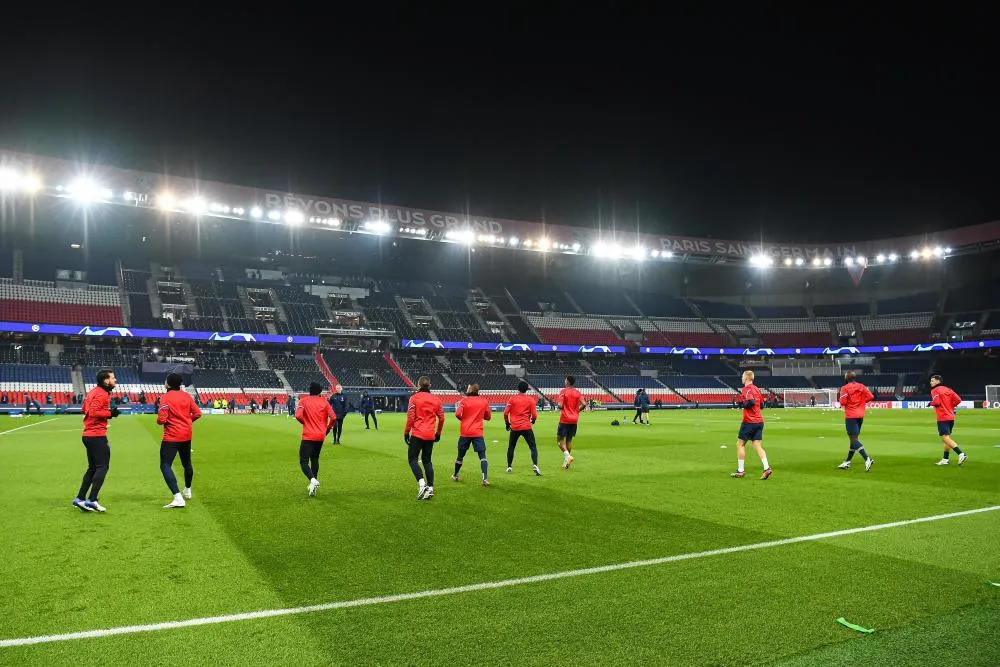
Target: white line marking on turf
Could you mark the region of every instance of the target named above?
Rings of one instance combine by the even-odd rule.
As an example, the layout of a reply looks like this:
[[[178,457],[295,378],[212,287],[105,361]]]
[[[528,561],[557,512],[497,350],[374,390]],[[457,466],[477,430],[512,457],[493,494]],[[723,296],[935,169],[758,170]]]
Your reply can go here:
[[[17,431],[53,421],[57,421],[57,418],[51,418],[49,419],[29,424],[0,432],[0,436],[7,435]]]
[[[1000,510],[1000,505],[835,531],[683,554],[511,579],[445,588],[288,608],[282,608],[158,623],[0,640],[0,647],[12,647],[158,631],[235,622],[391,603],[544,582],[561,579],[657,565],[801,543],[959,517]]]

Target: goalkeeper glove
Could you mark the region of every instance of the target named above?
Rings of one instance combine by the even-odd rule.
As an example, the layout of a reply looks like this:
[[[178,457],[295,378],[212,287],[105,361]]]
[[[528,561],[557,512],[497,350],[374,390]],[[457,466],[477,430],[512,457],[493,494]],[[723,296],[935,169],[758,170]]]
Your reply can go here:
[[[436,433],[434,440],[435,443],[439,442],[441,437],[441,433],[439,432],[440,433]]]
[[[511,429],[511,425],[510,422],[506,421],[505,422],[505,428],[508,433]]]
[[[111,418],[115,418],[119,416],[121,414],[120,413],[119,409],[115,406],[110,407]]]
[[[405,443],[408,445],[410,444],[410,434],[405,432],[403,438]]]

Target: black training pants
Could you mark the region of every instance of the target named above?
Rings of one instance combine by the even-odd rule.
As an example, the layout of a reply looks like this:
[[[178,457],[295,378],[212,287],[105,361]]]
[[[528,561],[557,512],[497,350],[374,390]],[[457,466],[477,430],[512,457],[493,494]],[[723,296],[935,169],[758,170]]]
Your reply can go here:
[[[77,498],[86,499],[96,502],[109,469],[111,453],[109,442],[106,436],[83,436],[82,441],[87,453],[88,467],[83,477],[81,486]]]
[[[175,456],[179,455],[184,470],[185,488],[190,488],[193,481],[194,471],[191,458],[191,441],[179,442],[170,442],[162,441],[160,451],[160,467],[163,477],[171,492],[176,495],[179,491],[177,480],[172,467]]]
[[[323,444],[323,440],[302,440],[300,444],[300,452],[299,454],[301,470],[307,479],[318,478],[319,466],[319,458]]]
[[[411,436],[408,448],[408,460],[411,470],[418,481],[424,477],[428,486],[433,486],[434,480],[434,472],[432,462],[432,452],[434,444],[434,439],[424,440]],[[423,465],[423,470],[422,472],[418,457]]]

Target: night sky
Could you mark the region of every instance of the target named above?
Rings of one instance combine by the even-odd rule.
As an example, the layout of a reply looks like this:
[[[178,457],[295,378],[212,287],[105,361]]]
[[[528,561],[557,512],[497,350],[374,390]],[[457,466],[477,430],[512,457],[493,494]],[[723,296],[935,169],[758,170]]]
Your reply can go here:
[[[143,169],[307,193],[581,226],[601,224],[656,232],[781,241],[850,241],[973,224],[1000,218],[997,158],[1000,153],[995,12],[985,9],[932,13],[876,11],[858,5],[827,12],[695,13],[572,7],[555,16],[531,12],[438,14],[422,4],[405,14],[324,13],[323,4],[295,11],[277,3],[228,9],[176,2],[132,4],[126,13],[94,9],[5,16],[0,47],[0,146]]]

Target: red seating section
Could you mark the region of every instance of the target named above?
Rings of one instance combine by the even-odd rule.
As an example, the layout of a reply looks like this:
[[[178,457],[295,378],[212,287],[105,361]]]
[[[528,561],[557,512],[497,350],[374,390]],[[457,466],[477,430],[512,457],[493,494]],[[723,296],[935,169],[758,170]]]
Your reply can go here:
[[[25,395],[29,396],[35,400],[41,405],[43,409],[46,407],[46,395],[51,392],[53,399],[53,405],[58,404],[71,404],[73,396],[71,392],[55,392],[33,391],[24,392],[22,391],[1,392],[6,393],[9,402],[7,407],[19,407],[23,408]]]
[[[869,331],[863,331],[864,343],[867,345],[888,345],[909,344],[929,340],[930,336],[930,331],[926,329],[901,329],[899,330]]]
[[[542,343],[557,344],[606,345],[622,345],[623,341],[610,330],[576,329],[536,328]]]
[[[60,324],[116,326],[123,326],[121,311],[118,307],[11,300],[0,300],[0,320],[18,322]]]

